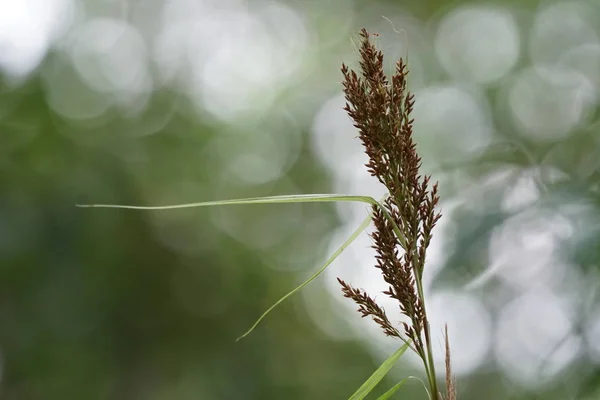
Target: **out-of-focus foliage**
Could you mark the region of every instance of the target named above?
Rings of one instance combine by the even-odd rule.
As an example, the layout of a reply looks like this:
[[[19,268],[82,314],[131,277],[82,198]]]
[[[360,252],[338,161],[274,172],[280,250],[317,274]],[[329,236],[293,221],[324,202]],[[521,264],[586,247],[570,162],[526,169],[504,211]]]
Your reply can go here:
[[[12,399],[346,399],[396,347],[342,300],[334,275],[375,293],[382,288],[369,251],[369,238],[355,244],[329,274],[272,313],[252,335],[240,342],[234,342],[270,304],[310,274],[364,217],[365,207],[310,205],[245,206],[153,212],[77,209],[75,203],[165,204],[280,194],[344,192],[379,196],[380,190],[366,174],[355,132],[342,109],[339,65],[357,60],[352,40],[360,26],[377,32],[391,69],[394,58],[408,55],[410,87],[416,92],[415,129],[424,167],[441,183],[444,215],[434,241],[426,274],[435,331],[448,321],[460,399],[596,399],[600,394],[599,246],[600,240],[600,7],[597,0],[456,2],[410,0],[357,2],[329,0],[295,2],[162,0],[130,1],[26,0],[2,3],[0,11],[0,314],[1,398]],[[416,370],[406,359],[379,393]],[[404,398],[425,398],[422,388],[412,381],[398,392]]]

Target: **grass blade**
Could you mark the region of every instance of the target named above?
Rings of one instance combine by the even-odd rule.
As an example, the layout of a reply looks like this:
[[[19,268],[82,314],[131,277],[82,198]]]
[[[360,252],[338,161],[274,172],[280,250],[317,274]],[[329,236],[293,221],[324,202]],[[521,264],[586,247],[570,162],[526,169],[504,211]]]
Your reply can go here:
[[[403,345],[394,353],[390,357],[384,361],[381,365],[357,391],[348,399],[350,400],[361,400],[365,398],[377,385],[380,382],[409,347],[409,341]]]
[[[145,210],[168,210],[199,207],[231,205],[258,204],[296,203],[319,202],[359,202],[368,204],[372,206],[377,206],[394,227],[394,230],[403,248],[406,248],[406,242],[395,223],[384,206],[373,198],[368,196],[331,194],[306,194],[302,195],[285,195],[238,199],[189,203],[172,205],[158,206],[144,206],[109,204],[76,204],[77,207],[84,208],[103,208],[122,209]],[[262,314],[250,329],[235,341],[238,341],[251,333],[267,314],[284,301],[314,280],[345,250],[370,223],[371,219],[371,215],[369,215],[354,232],[330,258],[326,262],[323,266],[304,282],[281,298]]]
[[[377,206],[383,213],[393,226],[395,232],[402,247],[406,249],[406,242],[399,229],[383,205],[370,196],[347,195],[333,194],[307,194],[303,195],[288,195],[270,196],[254,198],[236,199],[190,203],[160,206],[142,206],[128,205],[106,204],[76,204],[76,207],[85,208],[104,208],[123,209],[146,210],[165,210],[213,206],[253,204],[303,203],[308,202],[359,202],[368,204],[372,206]]]
[[[377,400],[386,400],[390,399],[393,394],[401,387],[403,386],[407,379],[403,379],[403,380],[399,382],[395,385],[389,390],[379,397],[378,398]]]
[[[328,194],[310,194],[306,195],[289,195],[271,196],[252,198],[236,199],[189,203],[172,205],[158,206],[142,206],[128,205],[106,204],[77,204],[76,207],[89,208],[113,208],[124,209],[147,210],[164,210],[225,205],[262,204],[293,203],[316,202],[336,202],[340,201],[353,202],[360,202],[372,205],[378,205],[379,203],[371,197],[367,196]]]
[[[406,379],[414,379],[419,381],[422,385],[426,392],[428,396],[428,399],[433,400],[433,399],[426,384],[425,383],[422,379],[414,376],[410,376]]]
[[[352,234],[320,268],[304,282],[281,298],[275,303],[258,318],[251,328],[235,341],[238,341],[250,334],[266,316],[268,314],[277,306],[307,285],[319,276],[360,234],[371,222],[371,217],[369,214]]]

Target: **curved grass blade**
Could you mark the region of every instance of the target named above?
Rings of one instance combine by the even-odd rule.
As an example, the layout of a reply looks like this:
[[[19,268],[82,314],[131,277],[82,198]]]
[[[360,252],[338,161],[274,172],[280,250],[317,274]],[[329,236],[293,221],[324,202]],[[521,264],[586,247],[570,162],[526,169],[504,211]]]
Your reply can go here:
[[[371,221],[371,215],[368,215],[359,226],[352,234],[320,268],[304,282],[288,293],[281,298],[262,314],[256,321],[248,331],[247,331],[235,341],[238,341],[249,335],[258,325],[273,309],[307,285],[319,276],[360,234],[363,230],[367,228]]]
[[[398,360],[406,351],[409,348],[410,342],[408,342],[403,345],[387,359],[380,366],[369,378],[348,400],[361,400],[365,398],[376,386],[385,376],[390,370]]]
[[[422,379],[415,376],[410,376],[406,379],[413,379],[417,380],[421,383],[427,394],[429,399],[432,400],[434,399],[432,398],[428,388],[424,381]]]
[[[407,380],[409,378],[406,378],[399,382],[386,392],[377,399],[378,400],[386,400],[390,399],[393,394],[401,387],[402,387]]]

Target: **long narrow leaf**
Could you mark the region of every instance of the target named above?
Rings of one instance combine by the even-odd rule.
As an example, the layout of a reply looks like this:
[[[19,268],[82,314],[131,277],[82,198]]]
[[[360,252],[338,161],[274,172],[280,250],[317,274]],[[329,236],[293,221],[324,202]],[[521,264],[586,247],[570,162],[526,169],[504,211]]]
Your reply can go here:
[[[77,207],[86,208],[110,208],[123,209],[146,210],[164,210],[212,206],[254,204],[300,203],[309,202],[359,202],[379,207],[387,220],[391,223],[401,245],[406,250],[406,242],[395,222],[380,202],[369,196],[330,194],[308,194],[306,195],[284,195],[253,198],[200,202],[160,206],[142,206],[128,205],[106,204],[76,204]]]
[[[142,206],[110,204],[76,204],[77,207],[88,208],[108,208],[142,210],[166,210],[212,206],[255,204],[299,203],[312,202],[359,202],[368,204],[373,206],[377,206],[392,225],[402,247],[406,249],[406,242],[395,223],[383,205],[370,196],[345,195],[335,194],[310,194],[306,195],[285,195],[214,201],[200,202],[160,206]],[[280,299],[261,315],[251,328],[235,341],[238,341],[251,333],[262,320],[277,306],[311,282],[321,274],[356,238],[370,223],[371,217],[370,214],[361,224],[359,227],[333,255],[327,260],[325,264],[303,283],[291,291]]]
[[[365,398],[377,385],[380,382],[409,347],[409,341],[403,345],[385,361],[381,365],[369,378],[348,400],[361,400]]]
[[[372,216],[368,215],[353,233],[319,269],[304,282],[281,298],[262,314],[247,332],[246,332],[235,341],[238,341],[250,334],[266,316],[268,314],[277,306],[307,285],[319,276],[360,234],[370,223]]]
[[[376,200],[368,196],[329,194],[310,194],[308,195],[289,195],[271,196],[252,198],[223,200],[160,206],[143,206],[127,205],[105,204],[77,204],[76,207],[81,207],[88,208],[92,207],[97,208],[113,208],[143,210],[163,210],[189,208],[210,206],[229,205],[256,204],[296,203],[309,202],[336,202],[340,201],[353,202],[360,202],[375,205],[380,205]]]
[[[386,392],[377,399],[378,400],[386,400],[390,399],[393,394],[401,387],[403,386],[407,379],[403,379],[403,380],[399,382]]]

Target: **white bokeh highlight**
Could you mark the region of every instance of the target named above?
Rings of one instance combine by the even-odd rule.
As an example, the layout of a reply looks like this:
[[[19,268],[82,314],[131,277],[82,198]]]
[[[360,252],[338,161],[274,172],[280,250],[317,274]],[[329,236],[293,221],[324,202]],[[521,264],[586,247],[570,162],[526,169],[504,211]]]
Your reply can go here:
[[[597,29],[597,22],[593,19],[598,7],[582,1],[563,1],[555,3],[549,3],[535,15],[530,38],[529,49],[534,66],[552,66],[559,62],[565,54],[582,46],[598,44],[600,33]]]
[[[69,50],[74,65],[82,80],[92,89],[101,93],[108,93],[133,94],[152,91],[152,83],[148,69],[148,58],[145,40],[135,27],[120,19],[98,18],[89,21],[79,29],[72,34],[73,43]]]
[[[527,387],[540,387],[549,382],[568,367],[577,359],[582,344],[581,339],[574,333],[573,316],[575,310],[566,302],[551,291],[544,288],[535,288],[514,299],[503,308],[498,317],[498,327],[495,350],[496,358],[512,381]]]
[[[493,133],[486,98],[462,86],[451,84],[430,86],[416,92],[416,100],[413,114],[415,137],[420,146],[419,151],[424,159],[424,163],[443,163],[468,159],[475,156],[489,144]]]
[[[481,84],[493,83],[506,75],[517,62],[520,51],[520,41],[518,28],[514,17],[506,10],[494,7],[457,8],[444,16],[437,30],[435,41],[435,50],[440,63],[450,75],[456,79],[472,81]]]
[[[583,75],[574,71],[557,68],[528,68],[519,72],[509,85],[507,100],[510,112],[516,126],[524,136],[539,140],[557,140],[565,137],[589,115],[597,103],[597,90],[592,82]]]
[[[474,295],[466,292],[454,291],[445,291],[433,294],[427,304],[432,334],[441,339],[445,324],[447,324],[452,357],[452,366],[454,374],[459,377],[472,373],[483,364],[488,362],[493,330],[491,315],[481,300]],[[444,359],[445,353],[439,345],[434,351],[436,355],[436,371],[440,376],[444,376],[445,366]]]
[[[0,70],[10,76],[18,78],[24,78],[34,70],[41,63],[54,40],[60,37],[71,25],[74,15],[75,3],[71,0],[21,0],[17,1],[5,0],[0,0]]]

